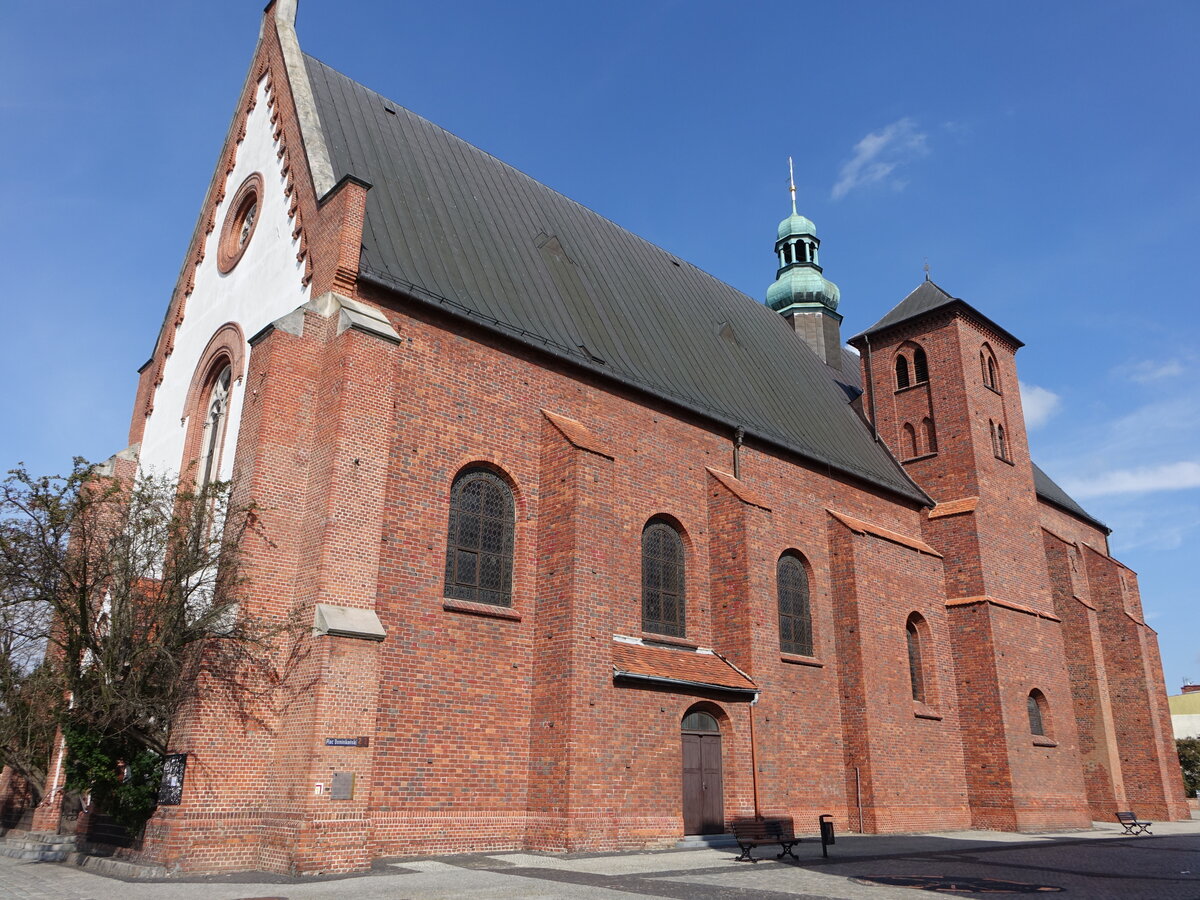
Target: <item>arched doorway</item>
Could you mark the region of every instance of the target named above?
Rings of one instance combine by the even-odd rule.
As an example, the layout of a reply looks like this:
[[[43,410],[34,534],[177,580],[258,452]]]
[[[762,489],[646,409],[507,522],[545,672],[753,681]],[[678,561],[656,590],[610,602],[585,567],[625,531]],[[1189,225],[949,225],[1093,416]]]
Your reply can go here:
[[[711,834],[724,832],[721,738],[719,723],[712,714],[694,708],[684,716],[681,726],[682,748],[682,785],[684,834]]]

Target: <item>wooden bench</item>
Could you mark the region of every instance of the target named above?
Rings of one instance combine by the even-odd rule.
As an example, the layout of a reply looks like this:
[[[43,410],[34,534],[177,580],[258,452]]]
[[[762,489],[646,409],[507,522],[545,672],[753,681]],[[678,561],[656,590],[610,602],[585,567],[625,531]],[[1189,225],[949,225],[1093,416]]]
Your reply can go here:
[[[1132,811],[1118,811],[1115,814],[1119,822],[1124,828],[1124,833],[1131,835],[1148,834],[1152,834],[1149,827],[1154,823],[1139,820]]]
[[[783,849],[775,858],[782,859],[786,854],[799,861],[791,849],[801,841],[794,836],[793,821],[790,816],[737,817],[731,820],[731,828],[736,841],[742,851],[736,860],[758,862],[750,854],[751,848],[765,844],[778,844]]]

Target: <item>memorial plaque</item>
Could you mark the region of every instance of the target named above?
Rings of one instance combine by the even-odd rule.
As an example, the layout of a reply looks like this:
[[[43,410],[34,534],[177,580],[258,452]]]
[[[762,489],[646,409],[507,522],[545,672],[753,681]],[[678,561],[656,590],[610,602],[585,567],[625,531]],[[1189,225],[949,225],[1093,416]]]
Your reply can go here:
[[[187,758],[187,753],[168,754],[164,759],[162,778],[158,798],[158,805],[178,805],[181,801]]]
[[[334,800],[349,800],[353,799],[354,786],[355,777],[354,773],[344,772],[333,772],[331,788],[331,798]]]

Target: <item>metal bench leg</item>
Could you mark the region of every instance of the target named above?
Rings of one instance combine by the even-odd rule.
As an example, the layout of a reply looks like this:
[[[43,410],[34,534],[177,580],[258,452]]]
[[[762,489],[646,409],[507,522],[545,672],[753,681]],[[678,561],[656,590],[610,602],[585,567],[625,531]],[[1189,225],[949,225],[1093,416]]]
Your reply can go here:
[[[739,846],[742,852],[741,855],[736,858],[735,861],[745,861],[758,862],[750,854],[753,845],[744,845],[739,843]]]
[[[790,856],[798,862],[799,862],[798,858],[794,853],[792,849],[798,841],[792,842],[781,842],[781,846],[783,847],[783,851],[778,854],[776,858],[781,860],[785,855]]]

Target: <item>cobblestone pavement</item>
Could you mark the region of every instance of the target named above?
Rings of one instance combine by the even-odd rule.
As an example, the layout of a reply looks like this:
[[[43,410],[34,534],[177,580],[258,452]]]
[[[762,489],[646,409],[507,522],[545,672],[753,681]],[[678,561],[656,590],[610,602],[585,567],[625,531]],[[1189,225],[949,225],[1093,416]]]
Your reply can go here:
[[[1093,832],[1038,836],[983,832],[896,836],[841,836],[825,861],[816,842],[807,840],[796,849],[800,862],[778,862],[761,847],[759,864],[734,862],[735,851],[713,849],[603,854],[495,853],[401,860],[378,864],[372,872],[352,877],[293,879],[254,873],[152,882],[109,878],[67,865],[25,862],[0,856],[0,898],[18,900],[210,900],[438,900],[442,898],[564,900],[627,900],[635,896],[687,900],[802,900],[815,897],[842,900],[915,900],[931,894],[966,897],[988,894],[1064,894],[1064,900],[1200,900],[1200,821],[1156,825],[1154,837],[1124,837],[1115,826],[1101,825]]]

